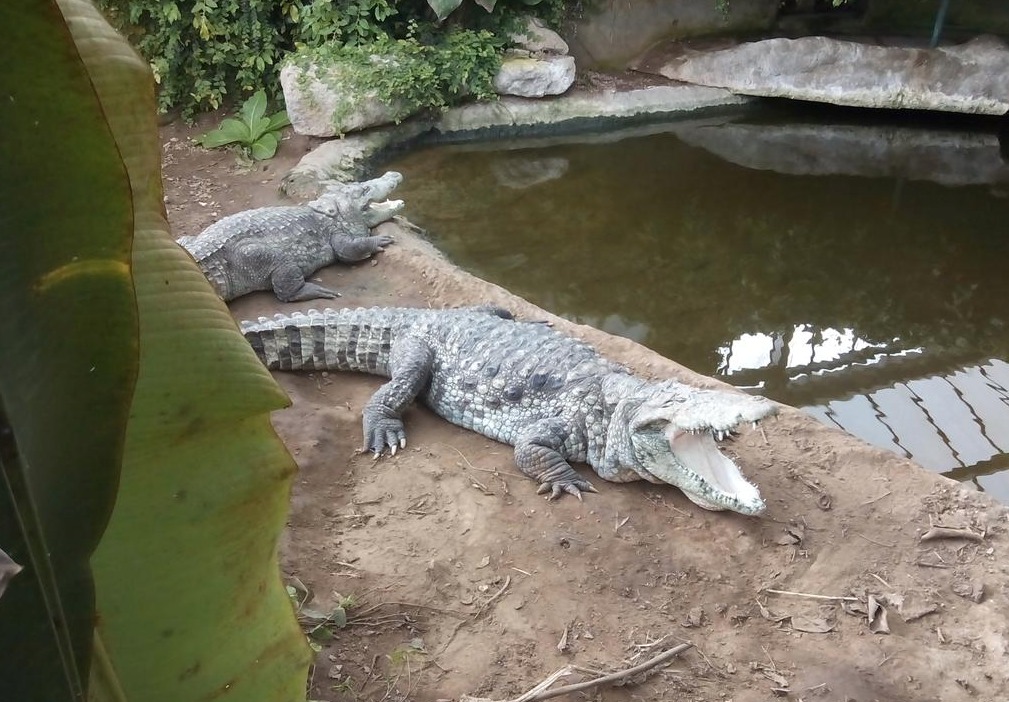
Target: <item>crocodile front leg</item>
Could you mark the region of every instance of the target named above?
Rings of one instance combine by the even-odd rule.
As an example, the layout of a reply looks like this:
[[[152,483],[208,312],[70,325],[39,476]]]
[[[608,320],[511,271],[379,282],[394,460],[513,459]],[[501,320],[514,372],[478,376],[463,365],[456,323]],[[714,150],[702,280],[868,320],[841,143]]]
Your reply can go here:
[[[397,450],[406,446],[405,428],[401,418],[402,413],[424,388],[430,380],[434,357],[434,350],[421,339],[407,337],[397,340],[390,352],[390,380],[377,391],[365,406],[363,412],[364,449],[372,452],[377,458],[388,447],[394,456]]]
[[[352,263],[364,260],[383,250],[388,245],[394,243],[394,238],[389,235],[382,234],[380,235],[368,236],[357,238],[345,238],[335,239],[331,244],[337,260],[347,263]]]
[[[306,281],[304,275],[299,266],[292,262],[279,265],[273,272],[270,281],[276,296],[283,302],[291,302],[325,298],[329,299],[339,297],[340,293],[315,283]]]
[[[579,476],[560,452],[569,430],[561,420],[549,419],[535,423],[522,432],[516,439],[514,456],[516,464],[524,474],[540,482],[537,492],[541,494],[550,491],[549,499],[553,500],[565,493],[571,494],[581,500],[581,492],[597,492],[591,483]]]

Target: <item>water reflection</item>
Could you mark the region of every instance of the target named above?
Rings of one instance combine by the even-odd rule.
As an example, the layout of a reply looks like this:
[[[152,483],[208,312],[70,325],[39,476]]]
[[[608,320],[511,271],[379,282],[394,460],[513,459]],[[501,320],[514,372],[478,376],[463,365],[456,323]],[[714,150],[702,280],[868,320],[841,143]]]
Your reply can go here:
[[[824,110],[800,118],[759,112],[739,118],[704,118],[599,135],[436,147],[411,154],[391,165],[406,175],[398,193],[407,203],[407,212],[457,264],[567,317],[640,342],[685,365],[806,410],[826,422],[1009,499],[1009,400],[1006,395],[1009,334],[1006,322],[1009,199],[1002,197],[1007,175],[992,128],[974,125],[824,124]]]
[[[960,368],[952,373],[919,377],[916,366],[909,366],[909,379],[876,387],[865,387],[850,396],[801,407],[824,423],[848,431],[879,447],[899,453],[935,471],[946,472],[983,464],[1009,451],[1009,364],[992,358],[987,363]],[[789,334],[746,333],[719,349],[722,359],[717,372],[738,386],[764,390],[772,368],[777,367],[788,383],[816,385],[817,381],[831,374],[844,373],[851,384],[858,376],[856,370],[888,363],[892,366],[922,357],[924,349],[903,347],[897,338],[884,343],[862,339],[851,329],[815,329],[810,325],[797,325]],[[755,384],[748,387],[744,378],[754,379]]]
[[[969,479],[1004,502],[1009,502],[1009,487],[1004,479],[992,475],[1009,467],[1006,457],[1009,447],[1009,366],[997,359],[988,363],[962,368],[951,374],[920,378],[822,405],[803,408],[828,425],[837,426],[880,447],[898,452],[926,467],[962,479]]]
[[[929,130],[900,125],[792,123],[786,124],[759,124],[729,121],[712,123],[684,125],[673,130],[684,142],[703,148],[725,160],[747,168],[794,175],[850,175],[862,177],[886,177],[930,181],[951,186],[1009,182],[1009,164],[1002,158],[998,135],[993,133]]]

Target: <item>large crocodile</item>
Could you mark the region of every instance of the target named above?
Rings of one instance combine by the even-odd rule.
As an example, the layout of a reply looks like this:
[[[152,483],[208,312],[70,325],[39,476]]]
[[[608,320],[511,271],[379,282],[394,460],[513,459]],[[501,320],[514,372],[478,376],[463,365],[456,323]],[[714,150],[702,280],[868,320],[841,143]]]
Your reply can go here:
[[[306,276],[336,261],[355,262],[367,259],[394,241],[389,235],[370,235],[371,228],[391,218],[402,209],[402,201],[383,201],[402,181],[401,174],[389,171],[379,178],[359,183],[330,183],[321,197],[304,205],[265,207],[244,211],[224,218],[194,237],[181,237],[178,241],[194,258],[222,299],[230,300],[253,291],[273,289],[277,297],[284,302],[337,297],[337,292],[306,280]]]
[[[509,313],[495,308],[440,310],[404,308],[374,308],[315,311],[242,322],[242,331],[267,368],[282,370],[345,370],[366,372],[391,378],[373,396],[363,409],[365,448],[378,455],[407,445],[401,413],[418,396],[440,416],[458,425],[514,446],[514,459],[519,468],[554,499],[566,492],[579,497],[594,487],[571,468],[569,461],[587,462],[602,479],[618,482],[644,480],[675,485],[700,507],[756,515],[766,508],[759,492],[715,444],[742,422],[754,423],[775,412],[775,405],[766,399],[733,392],[698,389],[673,380],[648,381],[601,357],[592,347],[540,323],[514,321]]]

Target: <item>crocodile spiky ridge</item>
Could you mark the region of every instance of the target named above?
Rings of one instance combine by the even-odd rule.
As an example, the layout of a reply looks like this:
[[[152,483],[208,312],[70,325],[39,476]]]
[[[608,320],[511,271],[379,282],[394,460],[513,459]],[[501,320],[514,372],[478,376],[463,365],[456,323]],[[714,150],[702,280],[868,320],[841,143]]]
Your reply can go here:
[[[315,311],[242,322],[242,331],[261,360],[272,370],[356,370],[389,378],[365,406],[363,414],[365,448],[379,454],[406,446],[406,434],[400,415],[416,397],[448,421],[515,447],[515,464],[553,498],[566,492],[578,496],[595,488],[571,468],[570,462],[587,462],[602,479],[618,482],[642,480],[676,485],[695,503],[707,509],[726,509],[754,516],[766,508],[757,490],[715,444],[740,424],[753,424],[777,410],[767,399],[733,392],[699,389],[673,380],[647,381],[599,355],[592,347],[541,323],[515,321],[508,312],[497,308],[448,309],[374,308]]]
[[[394,242],[389,235],[371,235],[370,229],[396,215],[402,208],[403,202],[383,200],[402,182],[401,174],[389,171],[379,178],[359,183],[328,183],[326,191],[317,199],[304,205],[267,207],[244,211],[224,218],[194,237],[182,237],[178,241],[194,258],[221,298],[227,301],[257,290],[273,290],[281,302],[337,297],[339,293],[306,280],[307,276],[336,261],[353,262],[364,260]]]

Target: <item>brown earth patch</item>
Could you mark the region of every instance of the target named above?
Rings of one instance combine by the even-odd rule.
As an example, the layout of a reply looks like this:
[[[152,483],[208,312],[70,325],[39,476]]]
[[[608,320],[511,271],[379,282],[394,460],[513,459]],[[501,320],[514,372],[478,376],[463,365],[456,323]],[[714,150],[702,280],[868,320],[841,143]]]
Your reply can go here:
[[[350,596],[350,624],[321,646],[310,683],[309,700],[434,700],[471,694],[498,699],[513,698],[568,662],[604,671],[628,666],[681,641],[692,641],[696,647],[640,684],[588,693],[598,699],[913,701],[999,700],[1009,698],[1007,675],[1006,510],[986,498],[787,408],[757,431],[747,430],[727,449],[760,487],[770,507],[761,519],[700,510],[673,488],[594,481],[600,494],[548,503],[513,466],[510,448],[448,424],[420,406],[407,412],[408,450],[377,462],[360,453],[360,409],[382,380],[353,374],[276,374],[293,403],[274,417],[275,426],[300,465],[280,557],[285,576],[313,592],[312,608],[324,610]],[[344,294],[331,305],[451,306],[494,303],[508,307],[524,318],[544,319],[595,344],[602,352],[644,374],[718,386],[635,343],[559,319],[494,286],[456,270],[415,234],[391,224],[398,242],[373,263],[329,267],[317,277]],[[195,234],[221,215],[281,201],[279,179],[314,142],[302,137],[287,138],[275,160],[249,168],[236,163],[234,154],[193,149],[188,138],[214,122],[213,116],[195,129],[170,124],[163,129],[166,200],[174,235]],[[866,615],[844,611],[852,603],[770,593],[768,589],[828,596],[874,596],[887,604],[889,634],[871,634]],[[283,305],[266,293],[248,296],[231,305],[237,319],[313,307],[313,303]],[[958,539],[918,542],[932,522],[984,531],[982,542]],[[980,603],[970,598],[983,585]]]

